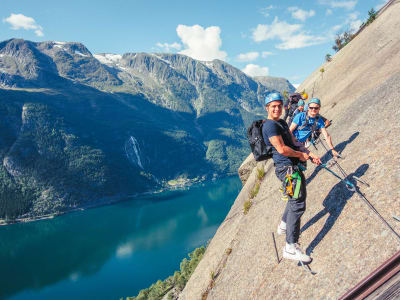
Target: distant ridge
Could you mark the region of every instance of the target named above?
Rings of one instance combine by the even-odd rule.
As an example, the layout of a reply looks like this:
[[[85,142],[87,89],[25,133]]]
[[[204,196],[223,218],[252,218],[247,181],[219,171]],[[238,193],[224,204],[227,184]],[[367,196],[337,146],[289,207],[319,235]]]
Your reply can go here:
[[[93,54],[81,43],[53,41],[37,43],[20,39],[11,39],[0,43],[0,186],[0,222],[10,222],[52,216],[72,210],[114,202],[138,193],[174,187],[174,182],[188,184],[234,173],[249,150],[245,134],[246,127],[263,113],[262,104],[265,95],[274,90],[295,90],[288,81],[274,85],[274,78],[261,84],[238,69],[220,60],[208,62],[198,61],[184,55],[159,53]]]

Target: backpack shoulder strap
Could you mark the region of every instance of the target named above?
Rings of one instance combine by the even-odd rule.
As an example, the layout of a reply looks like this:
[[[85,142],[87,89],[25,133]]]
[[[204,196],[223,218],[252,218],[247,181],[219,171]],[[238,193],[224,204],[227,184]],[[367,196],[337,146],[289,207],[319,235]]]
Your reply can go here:
[[[305,121],[302,125],[297,128],[297,130],[302,130],[308,125],[309,121],[309,117],[307,113],[305,113],[306,116]]]
[[[315,119],[314,123],[311,129],[312,132],[315,132],[317,129],[319,119],[319,115],[317,115]]]
[[[282,120],[284,119],[279,119],[277,122],[277,123],[284,131],[284,124],[287,124],[286,121]]]

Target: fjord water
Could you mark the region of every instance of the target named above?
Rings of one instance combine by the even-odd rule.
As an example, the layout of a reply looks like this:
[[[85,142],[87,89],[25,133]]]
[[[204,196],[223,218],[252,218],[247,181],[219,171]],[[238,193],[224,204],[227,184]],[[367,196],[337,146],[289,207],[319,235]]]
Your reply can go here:
[[[186,190],[169,191],[140,197],[113,205],[72,213],[52,219],[0,227],[0,299],[119,299],[123,297],[136,295],[140,289],[146,288],[159,279],[163,280],[179,268],[180,261],[195,248],[205,244],[215,233],[219,225],[224,219],[241,188],[241,183],[238,177],[230,177],[192,187]]]

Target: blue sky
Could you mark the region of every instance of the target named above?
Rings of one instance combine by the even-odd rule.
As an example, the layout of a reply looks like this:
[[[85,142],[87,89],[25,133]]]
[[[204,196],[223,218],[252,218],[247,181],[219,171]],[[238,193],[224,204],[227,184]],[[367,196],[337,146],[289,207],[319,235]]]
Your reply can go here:
[[[222,59],[251,75],[268,75],[288,78],[293,84],[299,84],[316,68],[322,63],[327,53],[335,54],[332,48],[334,35],[349,29],[357,29],[366,18],[371,8],[379,9],[387,0],[309,0],[305,1],[285,0],[243,1],[221,0],[185,1],[145,0],[81,1],[73,0],[65,1],[43,0],[1,0],[0,21],[0,41],[18,37],[33,41],[74,41],[83,43],[92,53],[107,53],[122,54],[128,52],[165,52],[182,53],[201,60]]]

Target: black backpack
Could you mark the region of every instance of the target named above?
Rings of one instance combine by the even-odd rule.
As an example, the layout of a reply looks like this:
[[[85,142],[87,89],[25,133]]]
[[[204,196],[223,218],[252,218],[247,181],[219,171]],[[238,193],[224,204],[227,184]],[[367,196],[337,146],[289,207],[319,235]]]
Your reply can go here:
[[[293,104],[297,105],[298,102],[300,102],[298,101],[302,99],[301,95],[298,93],[293,93],[295,94],[291,94],[289,97],[289,102],[292,106]]]
[[[270,158],[272,158],[272,152],[273,146],[267,146],[264,141],[262,133],[262,127],[265,120],[255,120],[248,129],[247,132],[247,137],[253,154],[256,161],[261,161],[266,160]],[[279,121],[278,123],[281,127],[282,126]]]

